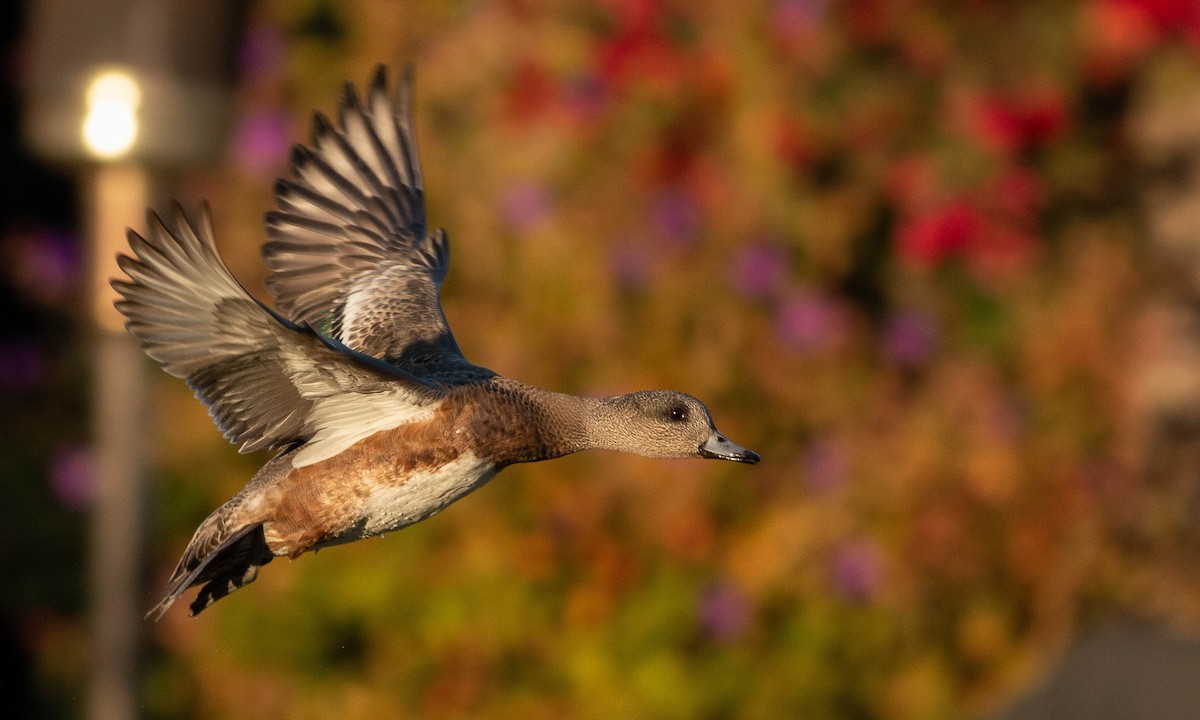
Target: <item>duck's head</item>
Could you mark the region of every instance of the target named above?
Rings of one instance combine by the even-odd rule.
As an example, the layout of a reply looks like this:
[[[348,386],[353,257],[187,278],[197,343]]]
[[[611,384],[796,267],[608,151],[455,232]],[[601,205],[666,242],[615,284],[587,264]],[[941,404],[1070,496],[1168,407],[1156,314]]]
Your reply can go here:
[[[603,444],[611,448],[654,458],[709,458],[754,464],[760,461],[760,455],[730,441],[717,430],[707,409],[697,398],[675,391],[643,391],[606,399],[604,403],[607,407],[605,429],[610,441]]]

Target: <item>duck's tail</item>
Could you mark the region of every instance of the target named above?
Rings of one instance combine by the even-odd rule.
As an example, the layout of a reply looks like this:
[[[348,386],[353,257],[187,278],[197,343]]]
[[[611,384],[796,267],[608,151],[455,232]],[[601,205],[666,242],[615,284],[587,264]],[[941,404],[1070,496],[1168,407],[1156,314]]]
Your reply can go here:
[[[173,573],[161,599],[146,615],[147,619],[158,620],[189,587],[203,585],[190,607],[193,617],[213,603],[254,580],[260,567],[271,561],[273,555],[265,540],[262,523],[247,524],[230,529],[225,522],[221,508],[206,519],[197,530]]]

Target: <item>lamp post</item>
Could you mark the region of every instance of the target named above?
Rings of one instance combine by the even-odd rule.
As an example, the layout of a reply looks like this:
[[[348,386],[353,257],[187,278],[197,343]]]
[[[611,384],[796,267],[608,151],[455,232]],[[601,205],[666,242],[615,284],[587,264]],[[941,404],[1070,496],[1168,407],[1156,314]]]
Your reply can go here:
[[[124,227],[139,224],[151,199],[152,174],[211,158],[224,141],[235,31],[239,27],[238,2],[191,3],[186,0],[33,0],[27,32],[29,58],[25,100],[25,138],[30,147],[50,159],[70,164],[82,172],[90,274],[89,313],[93,329],[92,426],[97,462],[90,551],[91,668],[87,714],[93,720],[130,720],[139,716],[138,681],[145,595],[142,559],[146,507],[145,406],[144,357],[114,307],[109,279],[120,274],[114,258],[125,246]]]
[[[94,326],[92,434],[97,460],[97,483],[91,533],[90,577],[92,654],[88,713],[93,720],[124,720],[137,717],[137,673],[141,634],[140,619],[146,486],[145,431],[145,385],[140,350],[131,336],[124,332],[108,279],[118,274],[114,258],[124,242],[121,228],[141,216],[148,201],[148,176],[142,166],[128,157],[138,134],[137,110],[141,89],[129,73],[105,68],[88,83],[86,112],[80,130],[88,151],[99,161],[89,168],[84,201],[90,252],[90,316]]]

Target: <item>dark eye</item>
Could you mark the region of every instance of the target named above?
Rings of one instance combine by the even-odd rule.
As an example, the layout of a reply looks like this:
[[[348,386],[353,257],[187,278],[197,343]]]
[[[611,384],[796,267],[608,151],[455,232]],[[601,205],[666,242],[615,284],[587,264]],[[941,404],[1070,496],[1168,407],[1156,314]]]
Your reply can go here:
[[[668,416],[672,422],[686,422],[689,416],[688,409],[682,405],[678,405],[671,408],[668,414]]]

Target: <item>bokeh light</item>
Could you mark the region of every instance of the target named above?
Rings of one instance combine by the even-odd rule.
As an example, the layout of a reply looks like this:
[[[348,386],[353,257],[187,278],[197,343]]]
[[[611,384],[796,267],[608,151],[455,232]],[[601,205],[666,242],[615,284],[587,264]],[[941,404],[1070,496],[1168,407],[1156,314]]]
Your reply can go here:
[[[113,159],[124,155],[133,147],[138,135],[138,107],[141,101],[141,90],[135,78],[128,71],[109,69],[99,73],[90,82],[86,90],[86,112],[82,129],[82,136],[87,150],[100,159]]]

